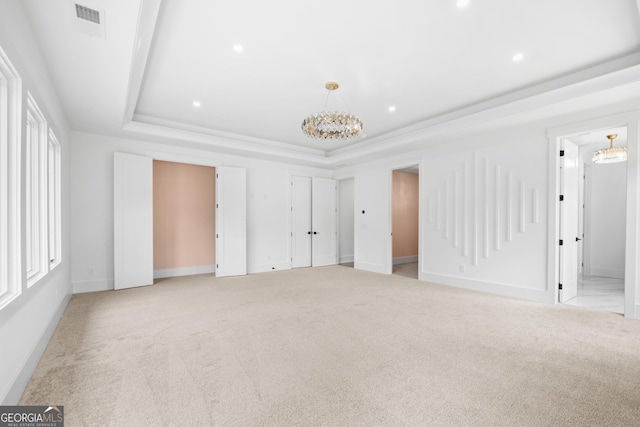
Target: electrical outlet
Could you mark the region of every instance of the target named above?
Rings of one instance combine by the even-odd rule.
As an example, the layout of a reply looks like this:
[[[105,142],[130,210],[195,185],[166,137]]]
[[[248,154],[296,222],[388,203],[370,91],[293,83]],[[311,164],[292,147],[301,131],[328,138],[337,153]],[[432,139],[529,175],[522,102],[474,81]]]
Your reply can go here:
[[[87,270],[87,276],[92,276],[94,275],[94,271],[92,267],[89,267]]]
[[[461,273],[465,273],[466,271],[466,265],[462,264],[460,266],[460,271]]]

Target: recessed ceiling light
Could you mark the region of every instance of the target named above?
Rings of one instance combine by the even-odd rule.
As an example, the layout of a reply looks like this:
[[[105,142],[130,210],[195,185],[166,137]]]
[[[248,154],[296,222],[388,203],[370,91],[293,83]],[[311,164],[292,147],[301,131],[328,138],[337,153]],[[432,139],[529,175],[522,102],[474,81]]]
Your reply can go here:
[[[524,54],[522,53],[516,53],[512,58],[513,61],[515,62],[519,62],[523,60],[524,58]]]
[[[395,112],[396,110],[396,106],[392,106],[394,105],[390,106],[389,105],[388,110],[390,112]]]
[[[192,105],[197,108],[201,107],[201,103],[198,101],[194,101]]]
[[[240,44],[235,44],[233,47],[234,51],[237,53],[242,53],[244,49],[242,45]]]
[[[469,4],[470,0],[457,0],[456,3],[457,7],[460,8],[464,8]]]

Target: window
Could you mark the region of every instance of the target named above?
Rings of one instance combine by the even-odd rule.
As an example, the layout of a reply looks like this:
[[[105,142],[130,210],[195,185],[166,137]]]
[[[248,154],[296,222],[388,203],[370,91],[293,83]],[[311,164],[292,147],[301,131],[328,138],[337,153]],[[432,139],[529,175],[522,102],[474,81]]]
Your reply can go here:
[[[50,264],[49,266],[51,270],[60,263],[61,259],[61,181],[60,158],[60,145],[52,130],[49,130],[48,149],[48,200],[49,254],[48,259]]]
[[[0,309],[20,295],[22,287],[20,250],[20,189],[19,185],[20,169],[21,98],[22,87],[20,78],[1,47],[0,49]]]
[[[26,210],[25,214],[26,228],[26,242],[27,286],[31,286],[47,273],[49,264],[48,260],[47,229],[47,157],[47,122],[32,96],[28,91],[27,96],[27,107],[25,148],[26,164]]]

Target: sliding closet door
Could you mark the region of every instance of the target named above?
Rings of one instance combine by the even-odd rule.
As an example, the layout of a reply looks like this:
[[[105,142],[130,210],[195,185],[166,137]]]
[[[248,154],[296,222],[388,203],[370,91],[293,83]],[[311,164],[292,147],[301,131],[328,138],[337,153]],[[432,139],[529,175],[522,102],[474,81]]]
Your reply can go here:
[[[128,288],[153,284],[153,167],[152,159],[147,157],[120,153],[114,153],[114,289]]]
[[[311,243],[312,237],[311,232],[312,228],[311,219],[311,177],[303,177],[293,176],[291,181],[292,213],[292,235],[291,239],[292,263],[292,268],[307,267],[311,266]]]
[[[320,266],[337,264],[337,231],[336,220],[337,216],[336,193],[336,181],[332,179],[313,177],[312,183],[312,266]]]
[[[216,172],[216,277],[243,275],[247,274],[246,249],[246,172],[245,168],[217,167]]]

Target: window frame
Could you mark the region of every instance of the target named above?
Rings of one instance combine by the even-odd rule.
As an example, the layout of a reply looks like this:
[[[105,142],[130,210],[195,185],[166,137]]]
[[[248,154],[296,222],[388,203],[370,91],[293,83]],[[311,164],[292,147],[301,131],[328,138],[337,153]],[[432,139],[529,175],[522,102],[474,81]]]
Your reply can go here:
[[[49,269],[52,270],[61,263],[62,259],[61,224],[61,149],[60,144],[52,129],[49,129],[48,136],[48,147],[47,152],[48,158],[47,162],[48,170],[48,181],[47,185],[48,199],[48,207],[47,211],[48,221],[48,253]]]
[[[21,245],[21,220],[20,209],[21,205],[20,178],[21,174],[22,90],[22,80],[2,48],[0,46],[0,309],[5,307],[22,293]]]
[[[27,287],[31,287],[49,272],[48,247],[47,182],[47,155],[48,151],[47,122],[31,93],[27,90],[27,102],[25,148],[26,179],[25,188],[25,213],[26,237],[25,241],[26,251],[26,271]]]

